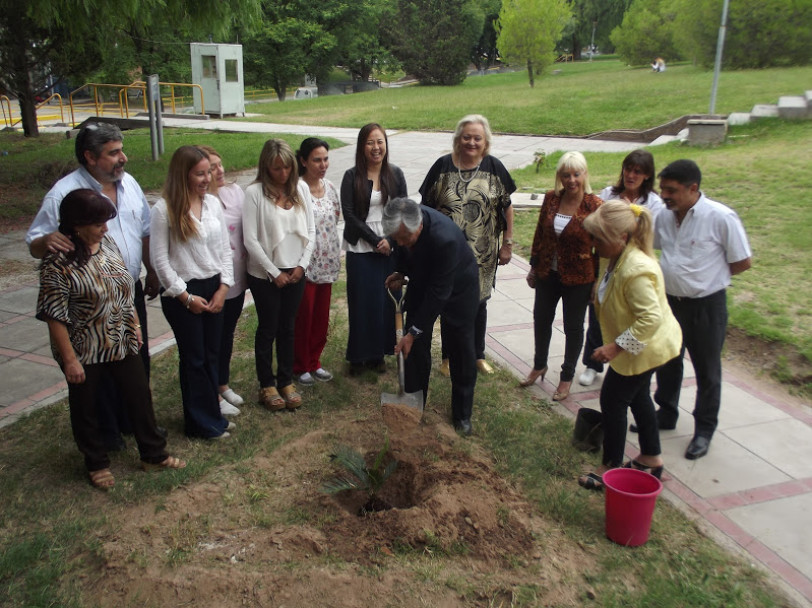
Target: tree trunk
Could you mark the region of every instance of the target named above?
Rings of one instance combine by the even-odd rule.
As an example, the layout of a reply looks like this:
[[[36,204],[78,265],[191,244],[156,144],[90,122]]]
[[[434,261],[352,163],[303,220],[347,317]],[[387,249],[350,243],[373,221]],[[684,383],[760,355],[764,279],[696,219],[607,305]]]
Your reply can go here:
[[[39,137],[35,103],[35,98],[31,76],[31,68],[26,50],[26,44],[23,40],[14,46],[14,56],[12,62],[14,71],[13,84],[20,108],[24,135],[28,137]]]
[[[533,87],[534,89],[534,70],[532,60],[528,58],[527,63],[527,68],[529,79],[529,83],[532,89]]]
[[[278,101],[283,102],[286,98],[287,88],[283,83],[281,86],[277,85],[273,87],[277,95]]]
[[[581,50],[577,34],[573,33],[571,38],[572,42],[572,52],[574,61],[581,61]]]

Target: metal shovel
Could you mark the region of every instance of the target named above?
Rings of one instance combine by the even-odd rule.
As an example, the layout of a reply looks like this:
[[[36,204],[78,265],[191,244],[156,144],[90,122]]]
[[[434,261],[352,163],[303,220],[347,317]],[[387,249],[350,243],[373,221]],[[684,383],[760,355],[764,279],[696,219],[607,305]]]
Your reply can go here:
[[[421,418],[424,409],[423,392],[419,391],[411,393],[406,393],[404,388],[405,384],[405,373],[403,352],[398,354],[398,372],[399,392],[396,394],[386,393],[382,393],[381,398],[381,406],[390,405],[392,406],[403,405],[416,409],[419,413]],[[387,293],[392,300],[395,306],[396,343],[398,343],[403,336],[403,323],[402,304],[404,300],[406,292],[406,284],[402,289],[402,295],[398,300],[387,287]]]

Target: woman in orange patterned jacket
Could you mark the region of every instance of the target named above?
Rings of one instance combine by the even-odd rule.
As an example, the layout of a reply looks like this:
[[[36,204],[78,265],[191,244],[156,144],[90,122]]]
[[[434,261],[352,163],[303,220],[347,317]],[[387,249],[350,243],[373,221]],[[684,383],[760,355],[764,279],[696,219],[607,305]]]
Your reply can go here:
[[[565,352],[558,386],[552,400],[559,401],[568,398],[584,335],[584,317],[596,276],[598,259],[590,235],[583,229],[583,220],[601,204],[601,199],[593,194],[589,183],[586,159],[580,152],[566,152],[557,163],[555,189],[546,193],[540,212],[530,259],[531,268],[527,277],[528,286],[535,289],[534,320],[535,353],[533,369],[520,385],[529,387],[539,378],[543,379],[548,369],[547,362],[556,308],[559,300],[563,300]]]

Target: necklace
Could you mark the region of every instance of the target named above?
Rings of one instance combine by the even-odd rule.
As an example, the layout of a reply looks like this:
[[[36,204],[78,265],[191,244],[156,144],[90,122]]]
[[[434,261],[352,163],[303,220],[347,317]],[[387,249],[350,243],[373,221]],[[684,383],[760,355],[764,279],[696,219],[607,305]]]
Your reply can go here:
[[[480,169],[481,163],[481,159],[475,169],[473,174],[467,179],[463,178],[462,171],[459,166],[457,166],[459,179],[466,184],[470,183],[478,174]],[[471,169],[467,169],[466,171],[471,171]]]

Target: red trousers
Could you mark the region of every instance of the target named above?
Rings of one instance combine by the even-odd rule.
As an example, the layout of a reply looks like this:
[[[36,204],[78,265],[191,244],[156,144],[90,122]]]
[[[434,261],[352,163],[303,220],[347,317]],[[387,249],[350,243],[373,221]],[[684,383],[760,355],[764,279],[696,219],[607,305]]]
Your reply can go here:
[[[327,341],[332,284],[318,284],[307,281],[297,315],[295,327],[295,347],[293,372],[297,375],[318,370],[321,366],[320,358]]]

